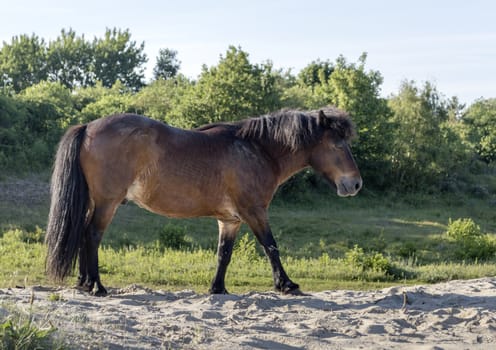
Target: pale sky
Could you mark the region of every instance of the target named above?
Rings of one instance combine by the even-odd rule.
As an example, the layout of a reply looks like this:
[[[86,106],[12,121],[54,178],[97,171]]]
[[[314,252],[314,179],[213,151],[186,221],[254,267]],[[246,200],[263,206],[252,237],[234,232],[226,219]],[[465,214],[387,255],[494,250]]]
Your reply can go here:
[[[191,78],[197,78],[203,64],[214,66],[230,45],[239,46],[248,53],[252,64],[271,60],[276,68],[291,69],[294,74],[316,59],[335,61],[341,53],[350,62],[356,62],[362,52],[368,52],[366,69],[379,70],[384,78],[381,94],[385,97],[398,91],[401,80],[414,80],[419,84],[431,80],[446,97],[457,96],[468,105],[478,98],[496,97],[496,0],[418,0],[414,1],[384,0],[367,1],[335,0],[274,0],[214,1],[188,0],[162,1],[140,0],[99,1],[93,0],[77,1],[63,0],[0,0],[0,42],[9,42],[14,35],[34,33],[48,41],[55,39],[63,28],[71,28],[88,39],[103,37],[106,28],[130,29],[132,40],[145,43],[145,51],[148,57],[147,72],[149,78],[160,48],[177,49],[182,73]]]

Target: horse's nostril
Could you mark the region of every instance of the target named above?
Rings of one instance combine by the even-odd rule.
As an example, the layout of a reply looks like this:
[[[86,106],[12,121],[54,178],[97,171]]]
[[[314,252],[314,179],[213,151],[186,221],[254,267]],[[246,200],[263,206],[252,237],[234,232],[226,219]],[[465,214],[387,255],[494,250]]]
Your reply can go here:
[[[356,182],[355,186],[355,190],[358,192],[361,188],[362,187],[362,183],[361,178],[360,180]]]

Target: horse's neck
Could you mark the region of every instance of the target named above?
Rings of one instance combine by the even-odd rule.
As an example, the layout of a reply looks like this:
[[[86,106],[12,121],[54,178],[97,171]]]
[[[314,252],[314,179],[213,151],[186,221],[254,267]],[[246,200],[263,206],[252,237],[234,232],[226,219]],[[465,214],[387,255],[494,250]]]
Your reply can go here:
[[[278,176],[278,183],[281,184],[287,180],[290,177],[296,173],[309,166],[308,161],[308,156],[306,151],[300,150],[293,153],[289,151],[279,156],[276,160],[278,164],[279,173]]]

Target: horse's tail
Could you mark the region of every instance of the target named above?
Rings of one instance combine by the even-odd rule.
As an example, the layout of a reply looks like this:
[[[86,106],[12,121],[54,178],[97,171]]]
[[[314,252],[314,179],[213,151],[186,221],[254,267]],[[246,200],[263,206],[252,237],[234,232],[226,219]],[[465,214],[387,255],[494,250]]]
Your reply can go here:
[[[80,164],[80,151],[86,132],[86,124],[70,128],[61,139],[57,152],[51,182],[51,202],[45,241],[47,245],[47,252],[46,269],[48,276],[55,280],[61,281],[75,268],[78,252],[84,241],[84,234],[87,224],[87,216],[89,205],[89,195],[88,186]]]

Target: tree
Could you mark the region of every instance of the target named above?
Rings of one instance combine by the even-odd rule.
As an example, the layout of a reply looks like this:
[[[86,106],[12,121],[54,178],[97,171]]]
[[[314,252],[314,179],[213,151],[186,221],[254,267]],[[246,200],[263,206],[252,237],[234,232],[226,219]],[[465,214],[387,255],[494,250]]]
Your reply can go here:
[[[29,86],[37,83],[47,78],[46,47],[44,40],[33,34],[30,36],[26,35],[14,36],[9,44],[4,42],[0,54],[0,77],[4,87],[12,87],[15,92],[19,92]]]
[[[60,138],[67,116],[72,114],[70,93],[65,87],[58,83],[41,82],[24,90],[20,94],[10,97],[0,95],[0,168],[5,170],[16,169],[16,171],[45,169],[51,164],[56,145]]]
[[[78,123],[87,123],[93,120],[118,113],[134,112],[131,103],[132,95],[119,79],[111,88],[105,88],[99,83],[94,87],[84,89],[79,99],[84,99],[84,103],[79,104],[81,109],[77,116]]]
[[[16,96],[17,100],[23,102],[28,112],[27,114],[26,128],[33,137],[38,140],[42,140],[50,150],[57,144],[61,135],[61,130],[65,129],[72,121],[74,117],[74,107],[71,92],[68,88],[58,82],[50,82],[44,81],[27,88]]]
[[[40,103],[47,103],[52,105],[57,112],[58,115],[73,116],[74,110],[73,97],[71,93],[71,90],[59,82],[50,82],[44,81],[27,88],[17,95],[17,98],[24,101],[28,101]]]
[[[469,137],[471,142],[474,146],[476,152],[480,159],[487,163],[496,162],[496,98],[492,98],[490,99],[480,99],[470,106],[462,117],[463,121],[469,128]]]
[[[232,46],[227,50],[225,57],[221,57],[218,65],[210,68],[204,66],[198,82],[186,93],[175,115],[186,119],[193,126],[220,121],[231,121],[268,112],[279,106],[276,73],[272,71],[272,65],[268,63],[261,65],[251,64],[248,58],[248,54],[239,48]]]
[[[10,97],[0,94],[0,168],[5,169],[12,165],[14,159],[21,147],[18,146],[20,136],[17,132],[16,126],[24,117],[19,105]]]
[[[110,88],[119,80],[128,88],[133,91],[137,91],[144,86],[144,65],[147,61],[146,55],[143,53],[144,49],[144,42],[137,46],[136,41],[131,41],[131,35],[129,30],[122,31],[115,28],[113,29],[107,29],[103,39],[95,38],[93,42],[94,58],[92,66],[92,71],[94,74],[94,80],[102,82],[103,86]]]
[[[164,121],[175,126],[181,127],[185,127],[189,126],[180,115],[174,112],[178,107],[183,99],[184,94],[188,92],[192,88],[192,84],[184,75],[179,74],[173,79],[159,79],[152,82],[137,93],[132,97],[131,106],[136,112],[158,120]]]
[[[47,56],[47,68],[48,80],[61,83],[71,90],[77,87],[83,87],[91,85],[95,81],[95,77],[92,72],[93,56],[93,49],[90,43],[85,40],[84,36],[78,37],[75,32],[71,28],[67,31],[63,29],[60,36],[56,40],[49,42]]]
[[[159,54],[157,58],[156,64],[153,70],[154,79],[157,80],[161,78],[166,80],[169,79],[174,78],[177,74],[180,68],[180,62],[177,58],[177,51],[166,48],[167,49],[160,49]]]
[[[147,60],[144,50],[144,43],[137,45],[135,41],[131,41],[131,35],[129,30],[122,31],[114,28],[106,30],[104,38],[96,38],[91,42],[86,41],[84,36],[78,37],[72,29],[61,31],[61,35],[47,46],[44,40],[33,34],[32,36],[22,35],[13,37],[10,45],[4,42],[0,52],[0,77],[2,81],[3,89],[12,88],[15,92],[19,92],[28,87],[44,80],[59,82],[71,89],[95,85],[98,80],[106,87],[112,87],[118,79],[130,90],[137,91],[144,85],[144,65]]]
[[[301,70],[298,75],[298,81],[301,85],[310,87],[314,87],[318,85],[326,84],[329,78],[334,70],[334,66],[329,60],[323,61],[319,59],[312,62]]]
[[[466,164],[467,150],[455,125],[461,122],[449,118],[452,112],[454,100],[446,101],[433,84],[427,82],[419,89],[414,82],[404,81],[401,86],[398,95],[392,97],[389,101],[389,105],[394,114],[391,119],[395,126],[394,131],[391,135],[393,142],[391,159],[392,163],[393,183],[400,188],[414,190],[425,189],[431,186],[437,186],[444,180],[455,178],[458,171]]]

